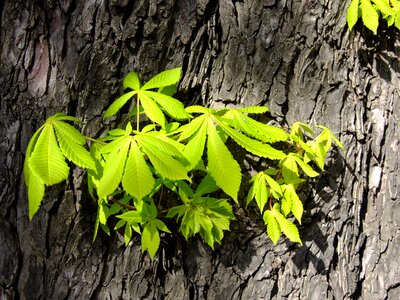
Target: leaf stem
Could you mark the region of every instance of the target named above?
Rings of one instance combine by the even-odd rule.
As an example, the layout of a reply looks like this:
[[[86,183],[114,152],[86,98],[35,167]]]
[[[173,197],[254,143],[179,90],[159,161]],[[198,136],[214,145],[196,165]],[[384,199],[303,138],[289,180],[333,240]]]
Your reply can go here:
[[[131,210],[135,210],[137,209],[133,206],[122,203],[118,200],[111,196],[107,198],[109,199],[108,200],[114,203],[116,203],[120,206],[126,209]]]
[[[136,120],[137,126],[136,130],[139,132],[139,125],[140,117],[140,113],[139,109],[140,101],[139,95],[137,95],[137,104],[136,111],[137,109]]]
[[[86,139],[94,142],[97,143],[104,145],[105,145],[108,143],[95,139],[88,136],[85,136]]]

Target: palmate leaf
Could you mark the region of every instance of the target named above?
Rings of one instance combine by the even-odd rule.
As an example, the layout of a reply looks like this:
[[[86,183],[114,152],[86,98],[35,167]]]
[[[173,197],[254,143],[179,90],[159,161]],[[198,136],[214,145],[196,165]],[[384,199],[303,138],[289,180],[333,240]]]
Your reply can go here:
[[[158,74],[148,81],[146,84],[142,86],[141,90],[147,90],[156,88],[160,88],[172,85],[177,83],[180,79],[181,72],[181,68],[174,68],[176,69],[172,69],[164,71]]]
[[[33,135],[28,144],[27,149],[25,154],[24,167],[24,179],[26,186],[30,187],[29,186],[29,182],[31,174],[32,176],[32,171],[30,167],[29,166],[29,160],[32,153],[34,149],[38,138],[42,130],[45,125],[44,125],[38,129]]]
[[[389,4],[389,1],[387,0],[372,0],[372,2],[374,2],[378,10],[382,13],[384,17],[386,17],[393,14],[394,12],[394,11]]]
[[[53,125],[50,123],[44,127],[38,138],[34,149],[29,160],[29,166],[33,173],[37,176],[47,185],[52,185],[60,182],[68,178],[69,172],[69,168],[65,161],[64,156],[58,145],[54,131]]]
[[[177,131],[178,134],[179,132],[179,137],[178,141],[182,141],[185,140],[189,138],[198,131],[198,129],[202,126],[204,121],[206,117],[206,115],[205,114],[191,120],[190,123],[184,125],[180,127]]]
[[[239,108],[237,110],[243,113],[256,114],[261,114],[265,113],[269,111],[268,107],[264,106],[251,106],[247,107]]]
[[[214,125],[210,117],[208,124],[207,133],[208,135],[207,146],[208,168],[211,175],[214,179],[218,186],[220,186],[223,191],[230,196],[237,202],[238,191],[240,187],[242,174],[239,165],[230,152],[218,134]]]
[[[347,22],[350,32],[352,29],[355,25],[356,24],[359,17],[359,1],[361,0],[352,0],[352,1],[347,11],[347,16],[346,14]]]
[[[379,24],[379,15],[377,11],[373,6],[370,0],[361,0],[361,9],[362,19],[365,26],[369,29],[376,35]]]

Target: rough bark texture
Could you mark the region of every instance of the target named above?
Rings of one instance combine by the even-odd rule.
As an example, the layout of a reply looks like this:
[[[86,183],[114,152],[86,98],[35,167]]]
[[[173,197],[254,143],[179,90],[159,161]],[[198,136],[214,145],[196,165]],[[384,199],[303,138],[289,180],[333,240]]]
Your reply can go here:
[[[346,27],[345,14],[350,1],[316,0],[213,1],[209,0],[103,0],[8,0],[0,3],[1,18],[0,121],[0,299],[364,299],[400,299],[400,227],[399,126],[399,32],[394,29],[382,31],[376,38],[360,26],[351,34]],[[93,225],[96,206],[87,194],[83,171],[76,169],[68,182],[48,189],[40,212],[29,223],[27,213],[27,192],[23,181],[22,168],[25,149],[32,134],[48,116],[59,111],[78,116],[84,120],[83,131],[95,137],[111,124],[102,124],[101,114],[121,92],[121,77],[130,70],[137,70],[145,80],[166,68],[183,66],[180,94],[187,103],[203,103],[215,106],[256,104],[268,105],[277,116],[291,125],[295,120],[324,124],[332,129],[346,145],[346,153],[332,153],[330,166],[313,191],[305,193],[307,214],[301,227],[302,247],[282,240],[275,248],[267,238],[258,214],[246,213],[233,224],[222,245],[214,251],[197,239],[186,243],[177,235],[165,237],[158,256],[154,262],[141,253],[138,239],[125,248],[121,235],[115,234],[111,237],[102,235],[92,244]]]

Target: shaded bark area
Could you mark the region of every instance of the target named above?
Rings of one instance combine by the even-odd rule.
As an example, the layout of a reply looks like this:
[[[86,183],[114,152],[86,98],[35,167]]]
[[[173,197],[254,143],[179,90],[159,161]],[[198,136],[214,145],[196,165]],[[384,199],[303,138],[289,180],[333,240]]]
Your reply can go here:
[[[214,1],[110,0],[6,1],[1,4],[0,93],[0,196],[0,298],[43,299],[310,299],[394,299],[400,298],[399,237],[399,140],[399,34],[395,29],[386,30],[376,38],[363,29],[349,33],[346,26],[345,13],[350,1],[316,0]],[[27,192],[23,182],[22,168],[25,149],[32,134],[50,114],[61,111],[84,119],[83,131],[88,135],[98,136],[118,121],[102,123],[101,114],[121,92],[121,79],[129,70],[136,70],[145,80],[166,68],[183,66],[180,95],[187,103],[209,104],[215,107],[257,104],[268,105],[279,121],[290,125],[296,120],[329,126],[346,145],[346,153],[332,153],[329,166],[313,190],[304,192],[306,214],[300,232],[304,244],[300,246],[281,240],[275,248],[267,237],[259,215],[254,211],[238,211],[238,221],[233,223],[221,246],[214,251],[197,239],[186,242],[178,235],[164,237],[158,256],[153,262],[141,252],[138,238],[125,248],[121,235],[101,236],[92,244],[96,205],[86,192],[85,173],[75,168],[68,182],[49,188],[39,213],[29,223],[27,212]]]

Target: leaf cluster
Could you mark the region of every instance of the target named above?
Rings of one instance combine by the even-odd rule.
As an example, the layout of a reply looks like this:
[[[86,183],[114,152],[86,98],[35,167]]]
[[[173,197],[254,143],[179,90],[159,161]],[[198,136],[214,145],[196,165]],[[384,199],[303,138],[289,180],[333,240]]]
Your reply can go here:
[[[369,29],[376,35],[378,30],[379,22],[379,18],[381,17],[386,20],[389,27],[393,25],[399,29],[400,29],[400,0],[352,0],[348,9],[347,14],[347,22],[350,31],[354,27],[360,17],[364,25]]]
[[[124,78],[123,87],[127,92],[113,102],[104,115],[105,119],[116,115],[124,105],[131,101],[130,119],[124,129],[118,128],[109,131],[106,136],[98,139],[88,138],[67,122],[80,122],[77,118],[59,114],[50,117],[32,137],[27,149],[24,169],[29,201],[29,219],[37,212],[44,195],[45,186],[56,184],[68,178],[69,170],[66,159],[88,170],[88,188],[91,195],[97,200],[98,206],[94,238],[100,228],[109,235],[111,229],[122,231],[127,245],[135,232],[141,236],[142,252],[147,251],[152,259],[160,246],[160,232],[171,233],[167,225],[175,220],[179,225],[179,230],[186,239],[199,234],[211,248],[222,241],[224,234],[234,217],[231,200],[239,204],[239,191],[244,183],[240,163],[227,145],[228,141],[233,142],[250,154],[262,158],[267,167],[251,177],[246,206],[255,199],[267,228],[267,233],[275,245],[282,233],[294,242],[302,243],[296,223],[302,223],[303,205],[296,191],[306,179],[318,176],[324,169],[324,160],[334,141],[340,148],[344,147],[328,128],[319,125],[319,135],[307,124],[296,122],[290,132],[258,121],[254,116],[267,113],[268,108],[259,106],[231,109],[215,109],[199,106],[184,107],[183,103],[173,97],[181,70],[177,68],[160,73],[142,86],[137,73],[131,72]],[[142,129],[141,114],[145,115],[149,121]],[[90,152],[84,147],[90,140]]]

